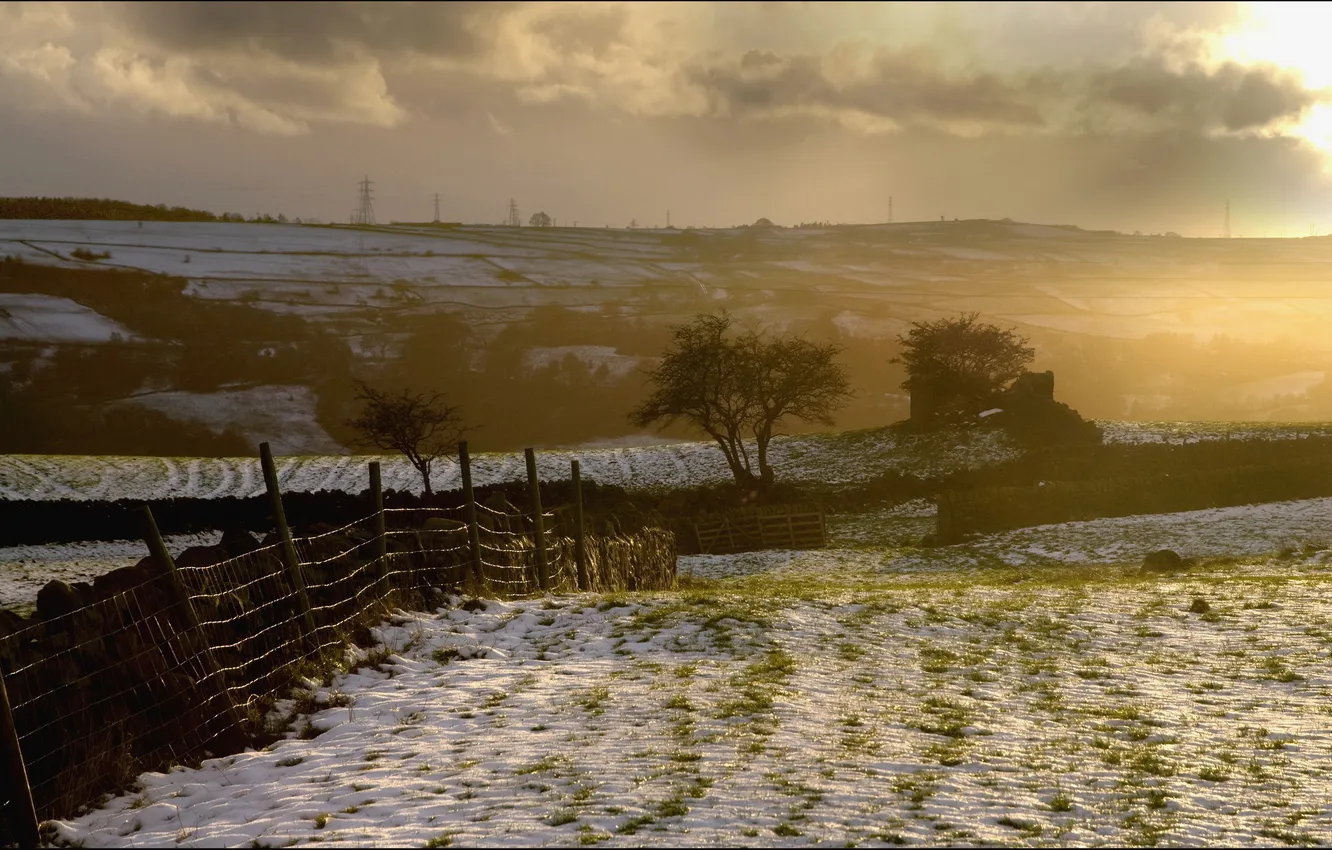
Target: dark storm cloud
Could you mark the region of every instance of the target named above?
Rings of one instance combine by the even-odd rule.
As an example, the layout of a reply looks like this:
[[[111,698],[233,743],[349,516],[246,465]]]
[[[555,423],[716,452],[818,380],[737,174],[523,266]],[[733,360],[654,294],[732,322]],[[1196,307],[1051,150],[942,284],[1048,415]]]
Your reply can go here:
[[[1263,128],[1278,121],[1296,118],[1327,95],[1305,89],[1297,76],[1271,68],[1256,68],[1227,63],[1210,72],[1197,67],[1174,73],[1158,62],[1136,64],[1103,72],[1092,79],[1089,94],[1093,100],[1098,99],[1182,126],[1220,126],[1232,131]]]
[[[714,115],[743,116],[756,114],[850,110],[903,125],[960,123],[993,128],[1068,129],[1074,119],[1100,127],[1127,119],[1129,127],[1202,132],[1219,129],[1230,131],[1254,130],[1297,119],[1329,94],[1306,89],[1298,77],[1271,67],[1243,67],[1231,62],[1210,70],[1198,65],[1172,70],[1163,59],[1142,60],[1120,67],[1071,71],[1043,70],[1001,74],[972,70],[949,74],[930,54],[920,51],[876,51],[841,80],[831,71],[830,56],[781,56],[769,51],[752,50],[737,59],[698,64],[682,70],[688,82],[705,89]]]
[[[434,56],[472,56],[486,48],[487,42],[477,29],[517,4],[502,2],[128,2],[118,5],[119,18],[130,31],[166,49],[193,51],[255,48],[296,62],[336,62],[348,47],[376,54],[405,51]]]
[[[752,50],[735,61],[689,67],[681,71],[689,84],[705,88],[714,114],[741,117],[758,112],[821,109],[852,110],[906,124],[929,120],[963,120],[1015,125],[1033,125],[1041,122],[1040,112],[1004,79],[993,74],[974,74],[961,79],[950,78],[915,54],[881,54],[875,57],[872,70],[866,77],[840,84],[829,78],[823,57],[811,56],[782,57],[768,51]]]

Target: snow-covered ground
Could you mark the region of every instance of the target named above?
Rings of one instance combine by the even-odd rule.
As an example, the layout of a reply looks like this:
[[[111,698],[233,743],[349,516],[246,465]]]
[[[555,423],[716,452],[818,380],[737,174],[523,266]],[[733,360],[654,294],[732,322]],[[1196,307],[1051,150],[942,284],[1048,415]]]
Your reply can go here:
[[[0,608],[25,611],[33,605],[42,586],[54,579],[68,583],[90,582],[97,577],[119,568],[134,565],[150,554],[143,540],[104,541],[0,547]],[[200,534],[169,535],[164,540],[173,558],[191,546],[214,546],[221,540],[222,532],[205,532]]]
[[[51,824],[57,839],[78,846],[576,846],[735,846],[1028,844],[1062,846],[1315,844],[1331,841],[1332,597],[1323,565],[1268,561],[1203,567],[1181,577],[1147,579],[1065,566],[1014,577],[1007,571],[959,569],[914,580],[887,561],[867,558],[821,577],[797,557],[763,575],[708,582],[681,591],[611,598],[556,597],[526,602],[401,614],[376,633],[392,653],[380,665],[338,675],[327,688],[310,681],[316,712],[293,720],[287,738],[268,748],[140,777],[137,787],[76,818]]]
[[[264,492],[258,458],[165,458],[90,456],[0,455],[0,499],[138,499],[247,497]],[[885,428],[833,434],[777,437],[771,446],[771,458],[779,479],[842,484],[865,480],[889,471],[935,474],[1001,462],[1017,456],[1018,451],[999,430],[978,430],[939,436],[899,434]],[[567,480],[572,459],[579,458],[584,479],[630,488],[697,485],[725,482],[732,477],[718,448],[711,442],[538,451],[538,472],[543,480]],[[368,487],[368,461],[381,460],[385,488],[421,493],[419,474],[400,456],[303,455],[278,458],[279,481],[285,493],[330,490],[360,492]],[[1100,422],[1108,442],[1189,442],[1232,439],[1289,439],[1307,436],[1332,436],[1332,423]],[[526,479],[522,453],[472,453],[474,482],[484,484]],[[259,388],[240,400],[265,409],[275,428],[296,415],[286,409],[308,402],[285,398],[292,388]],[[462,475],[456,462],[440,461],[431,477],[435,490],[459,488]],[[165,393],[170,404],[195,405],[205,420],[217,412],[208,398]],[[293,433],[307,442],[320,441],[323,431],[274,432],[275,446]]]
[[[116,337],[127,340],[135,339],[135,335],[125,327],[85,306],[67,298],[38,294],[0,293],[0,341],[16,341],[24,343],[75,343],[80,344],[108,342]]]
[[[719,300],[760,289],[780,305],[784,321],[804,308],[775,294],[779,290],[807,291],[818,286],[825,307],[862,313],[866,295],[872,295],[876,317],[887,308],[895,321],[937,317],[941,311],[980,310],[1003,321],[1082,334],[1124,338],[1156,333],[1294,335],[1322,345],[1328,297],[1317,285],[1260,269],[1332,260],[1330,240],[1149,240],[1013,222],[938,223],[830,229],[708,230],[689,234],[651,229],[460,227],[456,228],[305,226],[286,224],[0,220],[0,254],[47,265],[125,267],[186,277],[192,294],[211,299],[252,295],[259,306],[316,317],[371,318],[384,297],[351,290],[401,287],[413,302],[450,303],[452,309],[488,309],[556,304],[586,306],[618,300],[632,305],[656,285],[703,292]],[[71,253],[80,248],[110,257],[80,262]],[[1002,299],[995,300],[995,269],[1006,275]]]
[[[247,497],[265,491],[258,458],[165,458],[82,456],[0,455],[0,499],[135,499]],[[885,428],[839,434],[777,437],[770,447],[771,460],[779,478],[837,484],[860,480],[891,470],[932,473],[993,463],[1013,457],[1018,453],[997,429],[944,437],[895,434]],[[542,480],[568,480],[571,459],[580,458],[582,478],[602,484],[639,488],[717,483],[733,479],[716,443],[696,443],[582,450],[539,450],[538,471]],[[402,456],[297,456],[277,459],[278,480],[284,492],[331,490],[360,492],[368,488],[368,461],[381,460],[384,488],[421,493],[420,476]],[[473,453],[473,481],[478,485],[526,479],[523,454]],[[431,474],[435,490],[455,489],[462,485],[458,463],[442,459]]]
[[[231,425],[239,429],[257,442],[269,442],[274,453],[333,453],[342,448],[319,423],[316,415],[317,397],[313,390],[302,385],[279,386],[266,385],[199,393],[180,391],[163,391],[139,394],[111,404],[143,407],[163,413],[175,419],[202,424],[219,434]]]

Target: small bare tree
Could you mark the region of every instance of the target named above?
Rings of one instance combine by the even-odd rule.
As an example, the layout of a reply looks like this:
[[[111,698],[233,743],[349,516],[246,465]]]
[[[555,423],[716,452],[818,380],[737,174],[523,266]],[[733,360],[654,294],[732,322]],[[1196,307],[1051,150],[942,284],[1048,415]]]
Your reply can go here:
[[[361,381],[356,381],[356,399],[364,405],[359,415],[346,423],[356,431],[360,445],[401,452],[421,474],[426,496],[433,494],[430,477],[431,467],[434,461],[455,451],[459,441],[467,431],[458,407],[447,404],[440,393],[427,394],[404,390],[393,392],[378,390]]]

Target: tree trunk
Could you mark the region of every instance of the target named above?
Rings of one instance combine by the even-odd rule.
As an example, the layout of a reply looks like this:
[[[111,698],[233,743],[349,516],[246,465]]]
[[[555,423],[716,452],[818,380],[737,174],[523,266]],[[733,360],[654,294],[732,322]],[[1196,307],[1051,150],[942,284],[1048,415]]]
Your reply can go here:
[[[765,440],[759,443],[758,455],[759,469],[760,473],[758,481],[761,489],[766,490],[770,488],[775,481],[775,473],[767,459],[767,445]]]
[[[746,467],[741,463],[735,447],[735,441],[730,435],[724,436],[715,429],[706,427],[702,429],[717,442],[737,483],[743,486],[746,480],[752,479],[752,475]]]
[[[425,497],[433,496],[433,492],[430,479],[430,468],[431,464],[427,461],[423,461],[415,464],[422,477]]]
[[[767,491],[775,481],[775,473],[768,461],[768,447],[772,436],[770,424],[765,424],[756,435],[758,465],[759,465],[759,477],[758,481],[760,489]]]

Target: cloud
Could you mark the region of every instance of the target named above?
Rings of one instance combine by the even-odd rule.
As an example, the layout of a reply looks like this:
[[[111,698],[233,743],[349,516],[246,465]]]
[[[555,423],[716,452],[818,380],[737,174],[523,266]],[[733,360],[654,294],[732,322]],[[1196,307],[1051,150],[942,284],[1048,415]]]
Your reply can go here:
[[[754,4],[434,2],[122,2],[98,4],[0,4],[0,96],[17,105],[30,101],[86,109],[127,109],[188,120],[230,123],[263,133],[300,134],[327,122],[391,128],[434,111],[452,111],[470,92],[483,128],[497,96],[551,111],[571,105],[644,118],[691,118],[717,122],[820,123],[865,135],[924,129],[962,137],[1103,134],[1282,134],[1328,97],[1274,66],[1205,61],[1209,32],[1235,15],[1229,4],[1032,4],[883,6],[848,3],[762,3]]]
[[[127,30],[162,48],[174,51],[250,52],[302,63],[337,64],[350,55],[377,55],[406,52],[437,56],[471,56],[483,50],[488,42],[483,33],[486,23],[517,5],[505,2],[263,2],[126,2],[118,5],[118,16]]]
[[[360,51],[346,51],[335,61],[323,61],[314,48],[289,50],[289,55],[262,47],[262,39],[240,38],[237,4],[163,4],[153,4],[150,15],[138,4],[80,4],[72,10],[64,4],[8,4],[0,8],[0,96],[17,106],[32,105],[48,109],[58,105],[86,110],[127,110],[201,121],[229,123],[262,133],[292,135],[307,132],[314,123],[347,122],[384,127],[398,126],[407,118],[407,110],[391,95],[378,58]],[[254,6],[259,32],[276,17],[295,22],[298,4],[277,3]],[[219,24],[211,42],[195,29],[208,21]]]
[[[1001,74],[976,69],[950,74],[937,56],[926,50],[891,51],[847,44],[824,55],[784,56],[752,49],[741,56],[693,65],[682,71],[689,84],[703,90],[710,116],[744,118],[853,115],[878,119],[880,127],[927,127],[957,134],[1111,131],[1235,132],[1277,129],[1296,123],[1314,105],[1329,99],[1328,93],[1306,90],[1297,76],[1270,66],[1243,67],[1232,62],[1210,69],[1196,62],[1174,69],[1164,57],[1137,60],[1123,66],[1069,70],[1050,68]]]

